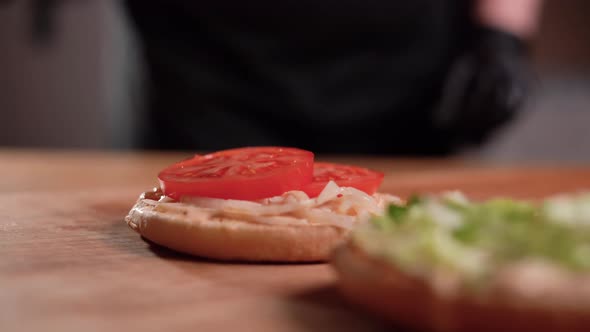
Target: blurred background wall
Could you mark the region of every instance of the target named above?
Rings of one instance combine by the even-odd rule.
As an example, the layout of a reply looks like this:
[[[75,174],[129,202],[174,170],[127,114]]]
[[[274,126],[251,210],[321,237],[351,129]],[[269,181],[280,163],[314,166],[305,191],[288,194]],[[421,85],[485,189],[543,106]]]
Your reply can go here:
[[[91,148],[125,148],[133,146],[134,112],[140,108],[132,102],[139,99],[135,91],[140,69],[134,41],[116,0],[63,1],[56,9],[50,35],[35,37],[32,12],[32,0],[0,1],[0,111],[4,118],[0,123],[0,146]]]
[[[117,149],[131,148],[135,145],[133,139],[141,113],[138,84],[141,80],[141,63],[137,54],[136,43],[116,0],[88,1],[67,1],[56,10],[54,30],[47,43],[35,42],[31,21],[30,0],[0,1],[0,142],[0,146],[68,148]],[[499,160],[551,160],[590,161],[590,0],[546,0],[540,32],[533,46],[534,63],[540,75],[538,87],[526,110],[518,120],[500,132],[492,142],[479,151],[465,151],[468,156]]]

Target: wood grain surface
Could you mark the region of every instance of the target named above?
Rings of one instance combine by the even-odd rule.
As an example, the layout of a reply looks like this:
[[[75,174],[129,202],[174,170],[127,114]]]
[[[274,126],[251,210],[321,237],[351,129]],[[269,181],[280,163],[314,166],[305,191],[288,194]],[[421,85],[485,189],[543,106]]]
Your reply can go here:
[[[155,185],[155,174],[161,168],[188,155],[181,153],[130,153],[0,150],[0,320],[0,331],[328,331],[385,331],[391,328],[372,316],[344,303],[337,292],[337,278],[328,264],[289,265],[220,263],[181,255],[148,243],[127,227],[122,220],[139,193]],[[554,165],[535,166],[517,165],[488,165],[456,160],[394,160],[386,158],[319,156],[318,159],[353,163],[378,169],[387,173],[381,190],[405,196],[415,192],[436,192],[459,189],[477,198],[508,196],[535,198],[562,191],[590,189],[590,167]]]

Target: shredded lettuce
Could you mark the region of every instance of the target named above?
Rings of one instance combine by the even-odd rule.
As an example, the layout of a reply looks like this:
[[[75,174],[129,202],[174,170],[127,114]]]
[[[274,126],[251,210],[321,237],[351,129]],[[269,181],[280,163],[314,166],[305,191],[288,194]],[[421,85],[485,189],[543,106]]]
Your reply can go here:
[[[495,269],[498,265],[530,259],[541,259],[574,271],[590,271],[590,194],[575,194],[552,197],[540,203],[503,198],[498,198],[480,202],[469,201],[462,193],[454,192],[438,196],[413,196],[405,205],[389,205],[386,215],[372,219],[371,224],[353,233],[353,238],[374,253],[391,259],[402,267],[415,272],[422,272],[438,268],[479,276]]]

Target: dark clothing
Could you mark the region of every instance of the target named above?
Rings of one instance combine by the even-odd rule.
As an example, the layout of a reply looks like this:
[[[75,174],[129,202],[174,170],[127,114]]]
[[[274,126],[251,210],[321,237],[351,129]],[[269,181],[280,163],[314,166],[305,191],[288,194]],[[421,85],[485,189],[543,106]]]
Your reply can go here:
[[[153,1],[147,0],[127,0],[126,5],[143,47],[149,78],[149,106],[144,143],[147,148],[209,150],[249,145],[280,145],[301,147],[317,152],[405,154],[436,154],[451,151],[451,142],[431,125],[430,114],[440,96],[441,87],[451,64],[465,45],[469,28],[469,6],[467,1],[422,0],[404,1],[374,0],[363,1],[339,0],[232,1],[220,0],[208,3],[184,0]]]

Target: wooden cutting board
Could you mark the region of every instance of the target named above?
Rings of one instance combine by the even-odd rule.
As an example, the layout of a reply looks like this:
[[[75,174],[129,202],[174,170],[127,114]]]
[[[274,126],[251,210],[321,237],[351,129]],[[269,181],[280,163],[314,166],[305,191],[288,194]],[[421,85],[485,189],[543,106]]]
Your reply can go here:
[[[137,182],[128,186],[104,188],[98,185],[82,189],[76,185],[59,190],[0,191],[0,331],[225,331],[376,331],[389,329],[385,323],[345,303],[338,294],[336,277],[328,264],[247,264],[221,263],[185,256],[145,242],[122,221],[139,193]],[[539,197],[564,190],[590,189],[590,168],[456,168],[437,171],[433,169],[388,171],[387,163],[379,165],[388,174],[381,190],[406,196],[414,192],[437,192],[449,189],[461,189],[478,198],[493,196]]]
[[[300,331],[317,330],[352,331],[378,327],[379,323],[342,305],[334,286],[334,276],[329,266],[324,264],[293,265],[217,263],[177,254],[144,241],[123,222],[123,217],[135,199],[136,192],[93,191],[94,192],[0,194],[0,331],[100,331],[109,330],[132,331],[214,331],[236,329],[243,331]]]

